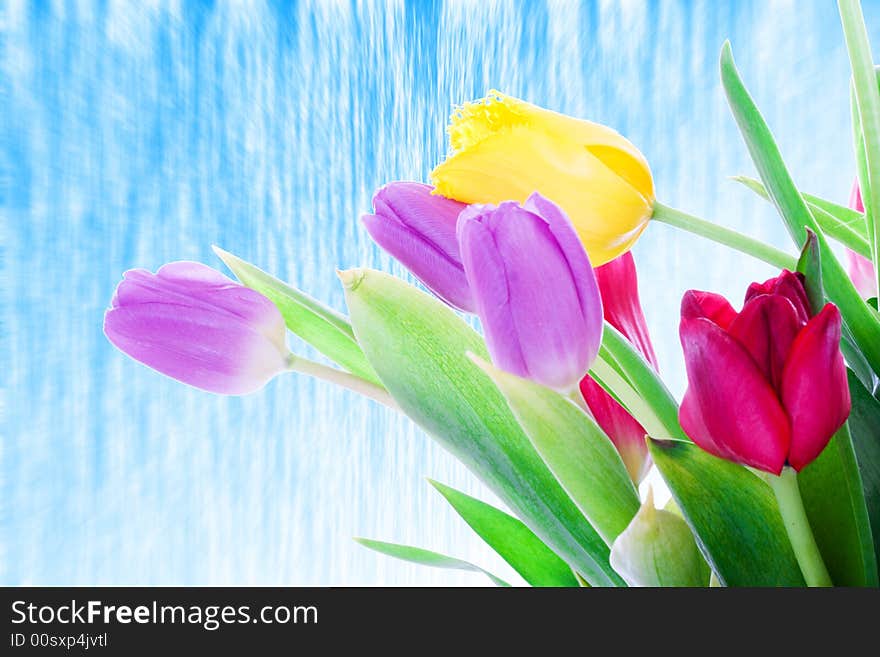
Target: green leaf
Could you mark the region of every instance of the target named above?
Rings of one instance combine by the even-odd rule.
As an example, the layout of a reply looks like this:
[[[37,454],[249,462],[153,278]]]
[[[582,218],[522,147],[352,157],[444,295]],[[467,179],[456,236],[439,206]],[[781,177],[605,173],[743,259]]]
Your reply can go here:
[[[870,258],[870,244],[868,240],[864,215],[854,210],[802,192],[801,195],[805,201],[813,217],[824,234],[836,240],[857,253],[866,257]],[[743,184],[766,200],[770,200],[769,196],[761,182],[746,176],[734,176],[734,180]]]
[[[420,548],[362,538],[354,538],[356,542],[370,549],[385,555],[414,563],[433,567],[477,572],[486,575],[492,582],[501,587],[511,587],[507,582],[482,568],[466,561]]]
[[[428,481],[437,489],[471,528],[533,587],[578,587],[579,583],[568,565],[549,548],[521,521],[486,503],[435,481]]]
[[[244,285],[259,292],[271,300],[279,309],[289,330],[350,372],[372,383],[380,385],[380,381],[359,346],[349,321],[346,317],[299,290],[290,286],[234,255],[214,246],[213,250]]]
[[[720,459],[705,452],[694,444],[682,441],[649,439],[650,453],[696,538],[702,554],[724,586],[804,586],[804,580],[792,549],[773,494],[766,484],[742,466]]]
[[[877,586],[877,564],[861,478],[848,428],[845,424],[833,437],[820,456],[798,474],[798,484],[813,534],[833,582],[839,586]]]
[[[800,249],[806,240],[806,228],[812,229],[817,235],[821,254],[823,278],[826,294],[838,307],[859,348],[875,372],[880,372],[880,320],[861,298],[840,262],[835,257],[805,202],[796,188],[785,166],[778,148],[767,125],[744,86],[733,61],[729,43],[724,43],[720,64],[722,81],[731,109],[763,183],[783,219],[791,237]]]
[[[875,559],[880,564],[880,403],[862,384],[852,372],[849,372],[849,381],[852,409],[848,422],[863,489],[863,495],[872,531]]]
[[[818,238],[812,230],[806,229],[807,239],[797,265],[797,271],[805,276],[805,287],[813,314],[818,314],[825,305],[826,297],[822,281],[821,264],[821,253]],[[863,355],[855,345],[854,339],[846,326],[843,326],[841,348],[848,363],[863,381],[869,381],[873,379],[873,373]]]
[[[618,536],[613,545],[611,555],[611,563],[624,578],[630,586],[645,587],[705,587],[709,585],[710,571],[697,546],[692,532],[681,516],[654,507],[653,495],[649,493],[648,497],[625,531]]]
[[[818,314],[825,305],[825,293],[822,281],[821,258],[817,236],[812,230],[806,229],[807,237],[797,264],[797,271],[804,276],[804,285],[810,307],[813,314]]]
[[[880,224],[875,213],[880,209],[880,95],[874,61],[859,0],[839,0],[838,5],[853,74],[853,119],[859,180],[865,212],[865,219],[872,250],[871,260],[879,267],[876,274],[880,274]]]
[[[877,568],[867,510],[862,489],[862,484],[848,428],[844,426],[832,439],[819,457],[799,473],[798,479],[800,491],[813,533],[825,563],[835,584],[847,586],[877,586]],[[821,272],[821,258],[816,235],[808,229],[808,237],[797,268],[805,276],[805,285],[812,312],[817,313],[825,304]],[[861,357],[854,349],[853,357]]]
[[[628,525],[639,508],[639,496],[621,458],[611,441],[595,421],[569,399],[552,390],[504,371],[479,358],[474,361],[485,371],[506,398],[510,407],[535,448],[558,481],[609,546]]]
[[[488,359],[486,348],[481,337],[445,304],[392,276],[373,270],[351,270],[340,274],[346,289],[346,298],[356,338],[390,394],[395,398],[402,410],[484,481],[503,502],[552,550],[594,585],[624,585],[608,562],[609,548],[557,482],[517,422],[500,392],[488,382],[478,367],[466,356],[467,351]]]
[[[596,374],[597,379],[646,429],[650,433],[658,437],[668,437],[685,440],[690,440],[681,428],[678,419],[678,404],[663,382],[659,375],[637,349],[616,329],[606,322],[604,327],[602,343],[599,356],[590,374]],[[632,390],[627,390],[625,386],[615,386],[613,379],[608,376],[614,372],[620,372]],[[645,405],[649,411],[644,413],[638,410]]]

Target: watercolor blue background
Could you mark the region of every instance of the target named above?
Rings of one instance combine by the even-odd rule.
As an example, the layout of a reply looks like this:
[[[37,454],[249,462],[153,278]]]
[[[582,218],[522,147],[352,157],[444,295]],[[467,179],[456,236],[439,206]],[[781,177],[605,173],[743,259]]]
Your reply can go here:
[[[344,309],[334,266],[369,265],[404,274],[369,242],[358,221],[376,187],[391,179],[423,179],[445,153],[444,123],[454,103],[480,96],[494,87],[551,108],[609,124],[636,142],[651,162],[661,200],[791,249],[773,210],[726,177],[753,170],[725,104],[717,73],[717,54],[728,37],[746,81],[774,131],[796,179],[808,191],[845,201],[853,173],[848,100],[848,65],[834,2],[365,2],[238,3],[2,2],[2,34],[2,314],[3,427],[0,439],[0,584],[482,584],[480,575],[425,569],[377,556],[350,540],[356,535],[416,544],[470,559],[518,581],[426,484],[426,475],[493,500],[471,476],[408,421],[342,390],[295,375],[280,377],[258,395],[223,399],[169,381],[115,351],[101,334],[102,314],[124,269],[192,258],[220,266],[209,247],[216,243]],[[645,308],[664,374],[676,394],[685,385],[677,337],[677,303],[687,287],[717,290],[739,300],[747,282],[773,274],[769,267],[715,245],[654,224],[636,246]],[[880,5],[865,5],[873,41],[880,47]]]

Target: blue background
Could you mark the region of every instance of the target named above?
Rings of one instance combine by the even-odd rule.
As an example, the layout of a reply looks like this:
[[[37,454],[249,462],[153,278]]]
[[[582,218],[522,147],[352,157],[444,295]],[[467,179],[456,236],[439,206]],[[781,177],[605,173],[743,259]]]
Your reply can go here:
[[[426,475],[492,500],[475,480],[407,420],[344,391],[297,375],[281,376],[260,393],[246,398],[217,398],[166,379],[115,351],[101,333],[102,315],[123,270],[189,258],[221,266],[208,248],[215,242],[343,310],[335,266],[368,265],[404,274],[372,245],[358,221],[376,187],[392,179],[423,179],[446,152],[444,125],[453,104],[480,96],[493,87],[559,111],[609,124],[634,141],[651,161],[660,200],[791,249],[772,209],[726,176],[753,171],[723,98],[716,70],[719,47],[729,37],[747,85],[763,110],[802,189],[845,201],[854,171],[849,127],[848,66],[834,2],[666,2],[245,3],[7,2],[0,4],[3,198],[2,328],[3,426],[0,444],[0,584],[481,584],[481,575],[425,569],[377,556],[350,540],[355,535],[416,544],[470,559],[519,582],[425,483]],[[687,287],[717,290],[739,301],[747,282],[774,274],[769,266],[655,223],[636,246],[645,308],[664,374],[676,394],[685,384],[677,336],[678,300]],[[880,46],[880,7],[870,2],[865,9],[874,43]]]

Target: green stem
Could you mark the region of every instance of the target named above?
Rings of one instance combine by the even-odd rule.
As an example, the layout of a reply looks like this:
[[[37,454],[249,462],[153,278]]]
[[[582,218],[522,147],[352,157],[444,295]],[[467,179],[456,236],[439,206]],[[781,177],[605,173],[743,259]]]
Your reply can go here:
[[[769,474],[766,478],[776,497],[783,521],[797,560],[808,586],[813,587],[828,587],[833,585],[813,535],[803,504],[798,485],[797,474],[792,468],[786,466],[778,477]]]
[[[344,387],[381,403],[394,410],[400,410],[398,405],[391,395],[382,388],[370,382],[355,375],[291,354],[288,359],[288,370],[301,373]]]
[[[880,290],[880,223],[875,216],[880,206],[880,95],[873,57],[866,27],[859,0],[839,0],[838,5],[847,48],[853,72],[853,85],[857,109],[857,115],[864,143],[862,153],[857,153],[857,158],[864,156],[858,171],[865,211],[869,239],[871,243],[877,285]]]
[[[653,219],[709,239],[747,254],[779,268],[794,270],[796,266],[796,258],[785,252],[772,246],[731,229],[710,222],[655,201],[653,213]]]

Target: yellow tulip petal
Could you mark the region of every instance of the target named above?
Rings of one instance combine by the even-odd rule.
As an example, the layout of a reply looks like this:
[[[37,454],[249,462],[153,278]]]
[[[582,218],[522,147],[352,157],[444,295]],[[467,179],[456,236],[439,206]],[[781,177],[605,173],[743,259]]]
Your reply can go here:
[[[651,203],[630,184],[581,145],[571,141],[562,141],[555,136],[522,124],[509,126],[503,130],[485,134],[475,144],[449,158],[432,172],[431,179],[436,193],[466,203],[499,203],[505,200],[523,201],[535,190],[558,204],[568,215],[577,229],[595,267],[612,259],[630,247],[644,228],[651,213]]]
[[[644,157],[633,144],[613,130],[603,125],[566,116],[492,90],[484,99],[462,105],[455,110],[448,130],[453,153],[431,173],[436,193],[465,203],[498,203],[505,200],[523,201],[535,190],[559,204],[572,219],[595,267],[627,251],[643,231],[652,213],[654,190],[650,169]]]

